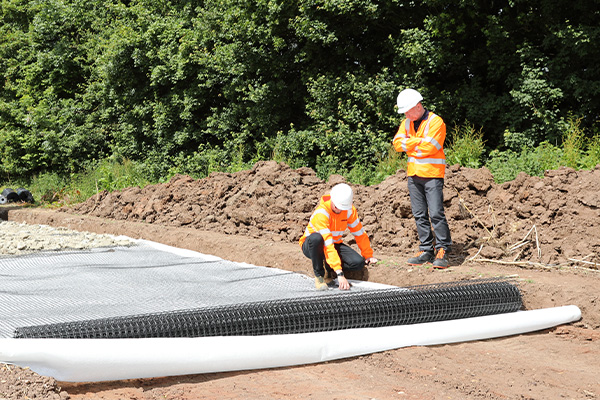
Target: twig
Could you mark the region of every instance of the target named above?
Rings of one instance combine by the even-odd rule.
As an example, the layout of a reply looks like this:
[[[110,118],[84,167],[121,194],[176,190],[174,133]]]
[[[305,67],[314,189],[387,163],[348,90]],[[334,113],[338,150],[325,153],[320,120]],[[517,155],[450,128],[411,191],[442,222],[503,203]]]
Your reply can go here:
[[[466,205],[466,204],[459,191],[455,188],[456,191],[460,201],[465,209],[469,212],[484,229],[489,235],[490,240],[494,240],[493,235],[489,230],[481,221]]]
[[[519,259],[523,253],[523,249],[521,249],[513,259],[513,261],[515,261]]]
[[[511,252],[526,244],[530,243],[530,241],[526,240],[531,234],[533,231],[535,234],[535,239],[538,257],[539,258],[541,258],[541,249],[539,243],[539,239],[537,229],[535,223],[532,227],[520,242],[518,242],[510,247],[508,248],[509,252]]]
[[[506,265],[527,266],[534,266],[546,269],[553,269],[567,266],[563,264],[559,264],[555,266],[551,266],[544,264],[527,261],[513,262],[497,260],[479,258],[481,259],[474,259],[472,258],[468,261],[481,262],[486,262]],[[600,270],[596,269],[582,267],[574,265],[569,267],[590,272],[600,273]],[[594,265],[599,265],[590,262],[586,262],[582,260],[570,259],[567,260],[588,263]]]
[[[481,251],[483,247],[483,244],[482,244],[479,249],[477,253],[472,257],[468,259],[467,260],[467,261],[471,261],[477,257]]]
[[[579,262],[581,263],[593,265],[597,267],[599,266],[599,264],[595,262],[585,261],[582,258],[582,260],[570,258],[567,259],[570,261]]]
[[[497,222],[496,217],[494,213],[494,210],[491,204],[489,204],[488,207],[488,213],[491,214],[492,219],[493,223],[494,228],[495,227],[497,226]]]
[[[574,265],[574,266],[571,267],[573,268],[588,271],[598,273],[600,273],[600,270],[596,269],[582,267]]]
[[[532,227],[525,236],[522,240],[523,241],[528,237],[535,228],[535,225],[532,226]]]
[[[95,211],[98,206],[99,202],[99,194],[98,181],[99,180],[95,179],[96,192],[94,206],[92,210],[93,211]]]
[[[537,263],[528,261],[514,261],[512,262],[508,261],[504,261],[489,259],[485,259],[481,258],[479,259],[475,259],[471,261],[482,262],[487,262],[501,264],[505,265],[509,265],[526,266],[524,265],[536,266],[547,269],[551,269],[554,268],[541,263]]]
[[[541,247],[540,249],[538,234],[537,229],[535,225],[532,226],[536,229],[535,230],[536,243],[538,254],[538,259],[542,258],[541,257]]]
[[[521,241],[523,242],[519,242],[508,249],[510,250],[508,251],[512,251],[511,252],[522,246],[526,245],[527,244],[531,242],[529,241]]]
[[[477,259],[473,259],[473,261],[482,262],[488,262],[500,264],[517,265],[524,265],[529,264],[531,263],[527,261],[513,262],[505,261],[489,259],[481,258]]]
[[[534,229],[535,229],[535,225],[532,226],[532,227],[524,237],[522,240],[516,243],[508,249],[511,251],[525,244],[530,242],[526,240]]]

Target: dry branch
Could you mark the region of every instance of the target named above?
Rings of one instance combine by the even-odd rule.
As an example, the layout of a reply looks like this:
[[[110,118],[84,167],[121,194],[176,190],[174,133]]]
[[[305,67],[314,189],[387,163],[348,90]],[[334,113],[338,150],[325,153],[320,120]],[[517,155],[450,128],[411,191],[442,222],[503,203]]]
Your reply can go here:
[[[535,239],[538,257],[539,258],[541,258],[541,249],[539,243],[539,239],[536,226],[535,227],[535,223],[532,227],[521,241],[516,243],[510,247],[509,247],[508,251],[511,252],[519,248],[520,247],[530,243],[530,240],[526,240],[531,234],[533,231],[535,234]]]
[[[477,257],[480,253],[483,247],[483,244],[482,244],[479,249],[477,253],[472,257],[468,259],[467,260],[467,261],[471,261]]]
[[[480,258],[478,259],[472,259],[472,261],[477,262],[488,262],[492,263],[508,265],[525,266],[533,266],[542,268],[547,269],[552,269],[560,267],[560,265],[556,266],[557,267],[547,265],[542,263],[538,263],[529,261],[505,261],[489,259]]]
[[[569,261],[577,262],[586,264],[593,265],[597,268],[600,267],[600,264],[599,264],[595,262],[586,261],[583,259],[579,260],[579,259],[568,258]],[[585,258],[589,257],[588,255],[587,257],[583,257]]]

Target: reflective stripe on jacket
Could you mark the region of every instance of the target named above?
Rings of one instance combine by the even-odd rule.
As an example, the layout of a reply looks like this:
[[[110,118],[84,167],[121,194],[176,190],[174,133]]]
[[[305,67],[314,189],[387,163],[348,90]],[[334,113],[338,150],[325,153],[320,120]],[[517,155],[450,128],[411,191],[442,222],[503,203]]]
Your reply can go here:
[[[446,135],[446,126],[442,118],[430,112],[428,118],[421,123],[417,132],[414,131],[414,125],[411,120],[406,119],[402,122],[394,138],[393,143],[394,148],[399,152],[403,151],[407,153],[408,158],[407,171],[408,176],[415,176],[430,178],[443,178],[445,174],[445,170],[446,162],[443,147]]]
[[[310,234],[317,232],[321,234],[324,240],[324,251],[327,264],[334,270],[338,270],[342,269],[340,257],[334,246],[335,243],[342,243],[343,235],[346,229],[349,229],[361,251],[361,255],[366,259],[373,256],[373,251],[370,245],[370,240],[364,230],[355,207],[353,206],[351,210],[341,211],[338,215],[332,211],[331,206],[330,195],[325,195],[321,199],[319,204],[311,216],[308,224],[303,235],[299,240],[300,246]]]

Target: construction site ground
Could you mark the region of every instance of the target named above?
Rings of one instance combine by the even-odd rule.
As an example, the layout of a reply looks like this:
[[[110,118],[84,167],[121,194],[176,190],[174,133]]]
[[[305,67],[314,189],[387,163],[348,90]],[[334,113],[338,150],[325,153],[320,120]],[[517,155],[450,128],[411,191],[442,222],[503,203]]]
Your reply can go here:
[[[369,267],[368,281],[404,286],[493,277],[514,277],[522,290],[525,310],[576,304],[582,311],[581,321],[538,332],[486,340],[425,347],[410,347],[326,363],[282,368],[96,383],[70,383],[39,376],[25,368],[6,365],[0,371],[0,399],[221,399],[591,399],[600,398],[600,250],[600,168],[590,171],[575,171],[567,168],[547,172],[543,178],[520,175],[513,181],[497,185],[487,169],[448,168],[445,183],[445,206],[454,244],[448,270],[434,270],[429,266],[408,266],[405,261],[419,248],[403,170],[375,186],[352,185],[355,190],[355,203],[380,263]],[[297,242],[319,197],[344,178],[335,175],[323,182],[309,168],[293,169],[282,163],[260,162],[251,170],[231,174],[217,173],[198,181],[186,176],[175,176],[167,183],[109,193],[101,192],[79,205],[54,209],[11,207],[1,214],[10,221],[69,228],[73,230],[141,238],[242,262],[311,274],[310,261],[303,256]],[[350,236],[345,241],[354,246]]]

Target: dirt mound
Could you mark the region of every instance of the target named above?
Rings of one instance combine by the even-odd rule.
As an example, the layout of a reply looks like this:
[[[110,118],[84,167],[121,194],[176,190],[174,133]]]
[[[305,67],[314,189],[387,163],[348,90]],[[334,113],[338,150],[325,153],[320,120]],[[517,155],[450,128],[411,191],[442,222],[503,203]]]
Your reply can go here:
[[[600,242],[597,236],[600,213],[600,166],[591,171],[576,171],[567,167],[547,172],[544,178],[532,177],[522,173],[513,181],[497,185],[487,168],[471,169],[455,165],[447,169],[444,192],[446,211],[454,243],[451,261],[457,262],[472,257],[515,262],[521,261],[552,265],[569,262],[570,257],[594,263],[600,251]],[[138,221],[171,226],[187,226],[208,231],[295,243],[299,239],[320,196],[328,192],[332,185],[344,181],[343,177],[334,175],[326,182],[318,178],[313,170],[308,168],[291,169],[288,165],[271,161],[258,163],[250,170],[233,173],[214,173],[205,179],[195,180],[188,176],[176,175],[167,183],[148,186],[142,189],[134,187],[111,193],[104,191],[65,211],[119,220]],[[352,185],[355,190],[355,204],[375,249],[410,254],[417,248],[418,241],[411,211],[405,172],[400,171],[378,185],[368,186]],[[596,264],[581,264],[596,269]]]

